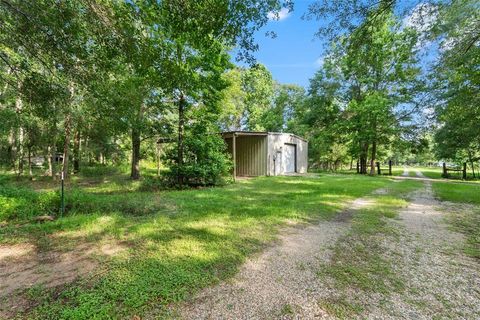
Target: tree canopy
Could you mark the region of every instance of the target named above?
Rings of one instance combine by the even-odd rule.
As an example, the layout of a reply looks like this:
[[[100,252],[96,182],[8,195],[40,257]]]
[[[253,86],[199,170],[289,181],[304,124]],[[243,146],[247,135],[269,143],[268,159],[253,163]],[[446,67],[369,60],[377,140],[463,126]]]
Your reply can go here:
[[[362,173],[374,174],[375,161],[406,160],[469,162],[472,170],[480,158],[479,63],[480,22],[478,1],[378,1],[368,0],[312,1],[304,15],[304,19],[321,20],[316,36],[328,40],[322,66],[313,76],[307,88],[292,84],[278,83],[266,65],[255,60],[255,53],[259,48],[254,38],[282,9],[293,10],[294,0],[259,1],[250,0],[192,1],[166,0],[103,1],[4,0],[0,3],[1,24],[0,43],[0,161],[3,167],[22,175],[27,164],[31,175],[33,158],[45,158],[44,174],[54,177],[79,172],[83,164],[129,164],[131,179],[140,179],[140,159],[163,161],[170,183],[178,185],[193,183],[215,183],[228,174],[231,164],[219,132],[237,130],[289,132],[305,136],[310,142],[309,160],[312,166],[335,169],[342,164],[358,162]],[[425,62],[424,56],[427,51],[436,55],[437,59]]]

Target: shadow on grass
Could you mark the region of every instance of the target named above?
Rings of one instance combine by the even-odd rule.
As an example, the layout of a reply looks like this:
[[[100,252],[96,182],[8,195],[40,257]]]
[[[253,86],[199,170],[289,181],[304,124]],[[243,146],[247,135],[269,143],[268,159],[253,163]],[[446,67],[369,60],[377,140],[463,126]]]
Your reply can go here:
[[[38,246],[42,246],[42,239],[48,239],[45,250],[50,250],[68,243],[88,242],[97,243],[107,239],[114,239],[128,244],[128,254],[109,259],[104,267],[109,271],[100,276],[69,285],[53,298],[52,289],[35,298],[39,304],[29,315],[38,318],[123,318],[143,313],[152,308],[163,310],[169,303],[179,301],[206,286],[232,275],[247,257],[275,239],[279,228],[289,220],[298,222],[330,218],[351,200],[365,195],[388,184],[389,180],[358,176],[331,175],[319,178],[283,177],[250,179],[221,188],[210,188],[195,190],[156,192],[127,192],[123,190],[94,193],[78,187],[67,199],[71,207],[68,215],[55,221],[42,224],[30,223],[18,226],[10,225],[0,230],[0,242],[33,242]]]

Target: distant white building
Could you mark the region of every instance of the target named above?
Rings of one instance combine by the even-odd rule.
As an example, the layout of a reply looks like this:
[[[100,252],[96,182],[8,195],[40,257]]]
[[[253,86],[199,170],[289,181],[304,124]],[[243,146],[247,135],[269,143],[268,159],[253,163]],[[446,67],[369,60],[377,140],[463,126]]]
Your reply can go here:
[[[234,162],[234,176],[270,176],[299,173],[306,173],[308,166],[308,141],[296,135],[288,133],[266,132],[234,131],[221,133],[228,146],[228,150],[231,155]]]

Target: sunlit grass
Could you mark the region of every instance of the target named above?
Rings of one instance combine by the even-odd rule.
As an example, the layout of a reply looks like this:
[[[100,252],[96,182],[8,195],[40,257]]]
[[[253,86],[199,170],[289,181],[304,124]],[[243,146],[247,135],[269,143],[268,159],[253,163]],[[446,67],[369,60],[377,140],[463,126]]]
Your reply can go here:
[[[47,289],[31,303],[38,306],[28,313],[31,317],[45,319],[69,318],[73,319],[98,318],[128,318],[135,314],[141,314],[154,305],[156,309],[166,308],[169,303],[184,299],[200,289],[233,275],[239,266],[247,257],[275,239],[280,228],[287,223],[300,223],[318,219],[329,219],[352,200],[370,193],[375,189],[397,184],[388,179],[354,175],[325,175],[310,177],[267,177],[245,180],[226,187],[154,192],[138,191],[136,182],[130,182],[121,175],[114,174],[95,177],[79,178],[67,187],[67,215],[54,221],[41,224],[31,223],[28,217],[40,213],[34,210],[25,215],[26,219],[17,227],[18,217],[7,220],[7,226],[0,229],[0,243],[18,243],[27,242],[35,244],[38,250],[74,249],[78,243],[89,243],[93,244],[115,241],[127,248],[127,252],[119,256],[102,260],[102,267],[109,271],[93,279],[84,279],[76,283],[68,285],[58,293]],[[20,182],[32,199],[41,194],[25,182]],[[24,194],[14,193],[11,198],[15,201],[23,200]],[[12,186],[18,182],[6,182],[5,186]]]
[[[449,201],[454,203],[448,209],[447,221],[451,224],[456,231],[463,233],[466,237],[466,241],[464,251],[469,255],[480,259],[480,185],[472,184],[464,184],[441,182],[434,182],[433,187],[436,197],[443,201]],[[470,204],[466,206],[462,204]]]
[[[425,176],[429,178],[435,179],[439,179],[442,178],[442,167],[415,167],[415,169],[419,171]]]
[[[436,182],[432,184],[435,194],[438,198],[443,201],[449,201],[454,202],[475,204],[480,205],[480,185],[475,184],[459,183],[440,182]]]

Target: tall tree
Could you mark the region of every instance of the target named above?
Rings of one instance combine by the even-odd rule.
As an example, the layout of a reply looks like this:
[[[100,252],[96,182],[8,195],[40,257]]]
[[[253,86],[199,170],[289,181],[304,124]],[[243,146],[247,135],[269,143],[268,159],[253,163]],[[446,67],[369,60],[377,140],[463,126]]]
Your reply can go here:
[[[477,1],[464,0],[453,2],[448,6],[440,7],[437,20],[432,31],[433,38],[440,38],[441,55],[431,74],[433,92],[435,93],[435,112],[439,125],[435,138],[437,145],[437,154],[440,158],[461,161],[468,161],[473,171],[476,161],[480,160],[480,77],[478,67],[480,63],[480,15]]]
[[[324,67],[312,83],[310,102],[318,103],[322,109],[317,115],[313,114],[312,123],[319,121],[329,128],[331,145],[338,143],[346,143],[345,133],[347,133],[351,154],[356,154],[360,161],[362,173],[367,173],[367,159],[370,159],[370,173],[375,174],[375,164],[380,146],[388,146],[394,137],[400,138],[403,130],[407,129],[410,117],[417,109],[414,96],[422,87],[418,79],[420,71],[417,65],[416,49],[417,35],[412,29],[402,27],[391,11],[381,4],[371,10],[364,23],[347,36],[334,43],[325,58]]]

